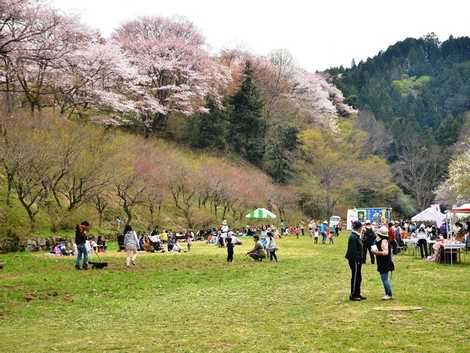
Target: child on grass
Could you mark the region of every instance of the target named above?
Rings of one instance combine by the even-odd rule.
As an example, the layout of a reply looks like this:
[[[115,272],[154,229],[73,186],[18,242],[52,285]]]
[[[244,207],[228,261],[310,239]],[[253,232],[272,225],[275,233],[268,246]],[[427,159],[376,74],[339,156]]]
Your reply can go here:
[[[231,237],[227,237],[226,241],[227,255],[227,262],[232,262],[233,260],[234,249],[234,245]]]
[[[273,236],[272,232],[268,232],[268,239],[266,248],[267,248],[269,254],[269,258],[272,263],[273,259],[277,262],[278,262],[277,256],[276,253],[277,248],[276,243]]]

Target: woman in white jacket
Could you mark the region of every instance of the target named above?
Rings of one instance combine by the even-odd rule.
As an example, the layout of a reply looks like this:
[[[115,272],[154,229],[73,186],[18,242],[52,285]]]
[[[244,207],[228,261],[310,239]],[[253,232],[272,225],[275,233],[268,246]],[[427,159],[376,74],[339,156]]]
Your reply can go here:
[[[127,254],[126,267],[130,267],[131,263],[132,265],[136,265],[135,260],[137,256],[137,250],[139,247],[139,240],[135,231],[134,232],[132,228],[130,225],[126,225],[125,229],[124,230],[124,244]]]
[[[421,224],[417,232],[417,246],[418,246],[420,250],[421,258],[426,259],[428,258],[427,241],[428,235],[425,228],[424,224]]]
[[[268,232],[267,235],[268,237],[266,247],[268,251],[269,255],[270,261],[273,261],[273,258],[277,263],[278,261],[276,253],[276,243],[272,232]]]

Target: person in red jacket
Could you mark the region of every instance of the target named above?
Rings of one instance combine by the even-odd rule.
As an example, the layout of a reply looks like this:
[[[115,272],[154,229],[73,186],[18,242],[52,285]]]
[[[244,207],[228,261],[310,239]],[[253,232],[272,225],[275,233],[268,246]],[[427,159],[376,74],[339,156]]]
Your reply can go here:
[[[388,226],[388,240],[390,245],[391,245],[393,255],[394,254],[396,254],[397,243],[396,240],[396,229],[393,224],[394,223],[389,223]]]

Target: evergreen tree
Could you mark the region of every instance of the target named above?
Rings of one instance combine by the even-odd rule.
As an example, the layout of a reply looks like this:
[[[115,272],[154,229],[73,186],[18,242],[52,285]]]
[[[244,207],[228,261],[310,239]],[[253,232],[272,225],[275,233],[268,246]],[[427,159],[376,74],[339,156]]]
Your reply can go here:
[[[254,80],[254,74],[249,62],[247,62],[243,75],[244,79],[240,89],[230,100],[231,106],[231,111],[227,133],[227,141],[234,151],[247,160],[254,164],[261,165],[265,149],[265,141],[266,123],[263,117],[264,104],[256,88]]]
[[[214,98],[208,97],[206,106],[209,110],[209,112],[198,113],[190,119],[188,120],[187,127],[187,133],[191,146],[198,148],[207,148],[211,147],[219,149],[224,149],[226,145],[225,138],[225,131],[227,127],[228,119],[228,110],[225,106],[221,106]]]
[[[293,172],[292,155],[297,149],[298,145],[298,127],[290,126],[285,127],[281,126],[277,126],[270,129],[272,132],[271,136],[267,139],[266,152],[264,158],[264,170],[273,178],[275,182],[282,183],[287,183],[291,177]]]

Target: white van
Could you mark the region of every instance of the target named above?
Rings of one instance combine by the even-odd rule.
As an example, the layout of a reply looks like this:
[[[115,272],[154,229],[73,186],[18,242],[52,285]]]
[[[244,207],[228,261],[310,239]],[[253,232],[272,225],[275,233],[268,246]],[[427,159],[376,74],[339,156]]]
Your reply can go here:
[[[337,216],[331,216],[329,222],[329,226],[330,228],[334,227],[339,224],[340,224],[341,220],[341,217]]]

